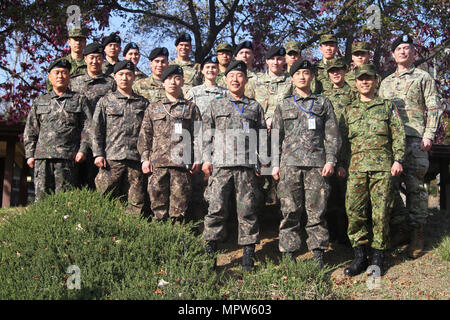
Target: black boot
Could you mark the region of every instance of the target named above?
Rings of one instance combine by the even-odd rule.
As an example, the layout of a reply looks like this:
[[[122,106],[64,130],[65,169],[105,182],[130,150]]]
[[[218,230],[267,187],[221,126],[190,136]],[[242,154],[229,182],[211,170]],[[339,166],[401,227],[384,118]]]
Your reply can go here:
[[[384,273],[384,251],[382,250],[373,249],[373,253],[371,263],[371,265],[376,266],[379,268],[380,272],[379,276],[382,276]]]
[[[323,268],[324,264],[323,258],[323,254],[324,250],[322,249],[314,249],[313,252],[313,260],[318,263],[319,268]]]
[[[214,255],[217,251],[217,241],[213,240],[211,240],[206,243],[206,250],[205,250],[208,255]],[[214,261],[213,269],[215,269],[217,265],[217,261],[215,258]]]
[[[243,251],[242,266],[245,271],[252,271],[254,265],[255,245],[253,244],[249,245],[245,245]]]
[[[367,269],[368,265],[368,263],[366,251],[365,246],[358,246],[354,248],[354,253],[355,257],[349,267],[348,267],[344,270],[344,274],[350,276],[354,276],[361,273],[362,272]]]

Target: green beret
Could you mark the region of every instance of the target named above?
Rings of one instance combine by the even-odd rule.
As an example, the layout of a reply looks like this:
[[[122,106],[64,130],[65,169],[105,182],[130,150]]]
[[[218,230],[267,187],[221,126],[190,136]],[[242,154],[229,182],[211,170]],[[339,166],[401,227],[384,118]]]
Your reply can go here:
[[[362,64],[364,65],[357,66],[355,69],[355,77],[358,78],[361,76],[366,74],[370,76],[375,76],[376,74],[376,68],[374,64]]]

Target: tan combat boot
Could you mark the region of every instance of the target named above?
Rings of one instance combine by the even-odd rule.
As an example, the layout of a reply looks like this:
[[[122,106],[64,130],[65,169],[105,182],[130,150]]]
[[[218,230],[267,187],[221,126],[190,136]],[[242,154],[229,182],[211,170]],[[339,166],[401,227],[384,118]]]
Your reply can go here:
[[[422,254],[423,250],[424,241],[423,230],[423,225],[419,225],[418,227],[414,227],[411,233],[411,241],[408,247],[408,253],[409,257],[413,258],[417,258]]]

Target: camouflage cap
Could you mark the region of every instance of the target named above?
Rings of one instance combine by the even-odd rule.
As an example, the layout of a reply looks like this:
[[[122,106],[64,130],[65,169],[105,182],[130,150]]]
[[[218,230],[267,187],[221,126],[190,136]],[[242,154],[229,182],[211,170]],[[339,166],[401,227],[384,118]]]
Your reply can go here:
[[[292,52],[293,51],[297,53],[300,53],[301,51],[301,43],[297,41],[287,41],[285,45],[286,53]]]
[[[352,54],[356,52],[369,52],[371,49],[371,47],[369,43],[364,41],[358,41],[360,42],[353,43],[352,46],[352,50],[351,52]]]
[[[340,57],[332,59],[331,60],[327,62],[326,68],[327,72],[331,70],[333,68],[343,69],[347,69],[348,67],[344,59]]]
[[[362,64],[364,65],[357,66],[355,69],[355,77],[358,78],[363,75],[375,76],[376,74],[376,68],[374,64]]]
[[[325,34],[320,37],[320,44],[327,43],[327,42],[331,42],[338,43],[336,36],[332,34]]]
[[[68,34],[69,38],[84,38],[88,37],[86,35],[87,33],[85,29],[75,28],[71,28],[73,29],[69,29]]]
[[[231,45],[227,43],[219,43],[216,49],[216,52],[223,51],[231,52],[232,54],[233,50],[233,49]]]

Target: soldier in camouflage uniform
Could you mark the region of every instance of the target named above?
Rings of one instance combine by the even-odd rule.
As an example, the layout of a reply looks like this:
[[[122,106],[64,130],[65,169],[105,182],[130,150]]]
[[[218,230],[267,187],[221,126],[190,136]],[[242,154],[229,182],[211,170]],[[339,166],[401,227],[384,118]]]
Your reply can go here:
[[[355,84],[355,70],[356,66],[370,63],[370,53],[371,49],[370,44],[364,41],[360,41],[352,44],[352,49],[351,51],[354,68],[345,74],[345,80],[350,86],[354,91],[357,91]],[[377,73],[377,91],[381,83],[381,78]]]
[[[345,212],[345,203],[346,177],[339,165],[334,175],[330,177],[331,192],[328,201],[326,217],[330,235],[330,242],[336,241],[343,244],[348,244],[347,229],[347,216]],[[342,127],[343,121],[343,110],[355,100],[355,94],[351,87],[345,82],[345,78],[348,68],[343,58],[335,58],[327,62],[327,70],[329,78],[334,86],[323,92],[323,96],[327,97],[332,104],[338,123],[339,127]],[[343,145],[338,154],[338,164],[346,163],[346,159],[349,158],[350,150],[346,150]]]
[[[165,98],[165,90],[161,78],[162,74],[169,64],[168,60],[169,54],[167,48],[163,47],[159,47],[152,50],[149,57],[152,73],[150,77],[136,81],[133,85],[133,90],[138,94],[143,96],[151,103],[157,102],[157,101]]]
[[[226,86],[225,75],[224,76],[225,72],[226,69],[229,65],[232,60],[233,55],[233,51],[232,46],[226,43],[219,43],[216,49],[216,55],[218,60],[219,66],[219,73],[216,79],[216,83],[220,86],[225,88]]]
[[[193,103],[184,99],[182,94],[183,78],[183,69],[176,65],[169,65],[161,76],[165,88],[166,98],[150,105],[146,111],[139,136],[138,149],[141,156],[142,170],[145,174],[151,173],[148,184],[148,190],[150,198],[152,212],[157,220],[171,219],[172,223],[184,221],[188,206],[188,201],[191,194],[191,174],[197,174],[201,168],[200,163],[196,162],[191,166],[196,135],[194,138],[194,122],[202,120],[198,107]]]
[[[82,74],[86,73],[86,64],[83,58],[83,51],[86,46],[86,31],[83,29],[79,29],[75,28],[69,30],[69,36],[68,43],[71,50],[69,55],[60,59],[67,59],[71,65],[70,76],[73,77]],[[53,89],[51,83],[48,78],[46,82],[48,93]]]
[[[53,192],[57,193],[75,184],[76,180],[74,167],[76,163],[84,161],[88,146],[89,135],[88,134],[90,122],[92,118],[87,99],[83,96],[68,89],[71,65],[65,58],[54,62],[48,67],[49,77],[53,90],[49,93],[39,97],[35,100],[27,118],[24,135],[25,156],[29,167],[34,169],[35,199],[40,200],[45,193]]]
[[[250,98],[255,98],[254,94],[254,85],[252,84],[261,74],[261,73],[254,71],[253,67],[254,53],[253,49],[253,45],[251,41],[246,40],[237,46],[234,52],[235,60],[239,60],[245,62],[247,69],[247,73],[248,81],[246,87],[245,95]]]
[[[255,172],[256,154],[258,147],[257,137],[260,130],[266,130],[266,125],[264,119],[264,111],[258,102],[245,96],[244,93],[247,80],[246,71],[246,64],[242,61],[232,61],[225,73],[229,92],[227,96],[213,100],[209,109],[203,114],[203,165],[202,170],[209,179],[207,191],[207,198],[209,202],[208,214],[205,215],[203,237],[207,242],[207,252],[213,254],[217,249],[217,241],[223,241],[226,236],[225,224],[229,214],[229,200],[231,195],[236,198],[238,226],[238,244],[244,246],[244,251],[242,262],[244,270],[251,270],[254,264],[255,243],[259,243],[258,206],[262,199]]]
[[[301,58],[301,46],[300,42],[296,41],[287,41],[285,45],[286,53],[285,57],[287,69],[286,67],[286,73],[288,73],[289,74],[291,66],[292,66],[294,62],[299,61]]]
[[[191,87],[199,85],[203,82],[202,75],[200,71],[200,65],[190,60],[190,55],[192,51],[192,40],[190,34],[184,33],[176,38],[175,45],[177,53],[177,57],[169,63],[172,65],[180,65],[183,69],[184,77],[184,81],[183,94],[186,94]]]
[[[373,252],[371,265],[379,267],[380,275],[384,272],[383,268],[384,252],[387,248],[389,231],[389,217],[392,206],[392,176],[399,176],[403,170],[402,163],[405,156],[405,132],[396,107],[388,100],[384,100],[376,95],[376,70],[374,64],[367,64],[356,67],[356,86],[359,92],[359,96],[349,107],[344,109],[343,143],[348,144],[351,151],[350,163],[346,166],[349,174],[347,184],[346,207],[348,218],[348,235],[355,253],[355,257],[349,267],[344,270],[345,275],[354,276],[365,270],[368,265],[366,245],[370,244]],[[368,226],[370,207],[371,211],[372,225]],[[370,240],[370,229],[372,236]]]
[[[323,266],[323,253],[328,247],[328,234],[327,225],[324,217],[329,190],[328,178],[333,174],[337,158],[337,154],[341,144],[338,126],[331,102],[326,98],[311,93],[310,85],[314,74],[314,66],[308,60],[302,60],[294,63],[290,71],[295,87],[294,95],[284,98],[276,108],[272,124],[272,130],[278,130],[280,143],[279,153],[281,157],[272,156],[273,164],[272,175],[275,180],[280,180],[278,186],[278,194],[281,204],[281,210],[283,217],[280,223],[279,234],[279,249],[289,259],[294,259],[294,254],[301,248],[300,227],[300,215],[303,209],[306,211],[307,221],[305,228],[308,236],[307,243],[308,249],[314,252],[314,260],[318,262],[319,266]]]
[[[332,84],[328,77],[326,66],[329,60],[335,58],[339,50],[337,38],[332,34],[325,34],[320,37],[320,50],[323,57],[317,66],[317,82],[312,82],[311,90],[315,93],[320,93],[332,87]]]
[[[427,72],[414,67],[414,55],[415,51],[413,41],[409,35],[405,34],[396,39],[391,47],[392,54],[397,64],[397,70],[382,81],[379,91],[380,97],[391,100],[396,105],[405,128],[406,138],[406,153],[404,165],[404,173],[396,182],[396,198],[391,225],[398,227],[397,232],[407,234],[408,229],[412,229],[410,236],[409,255],[413,258],[419,257],[423,249],[423,227],[426,222],[428,205],[428,195],[424,183],[424,178],[429,166],[428,154],[437,131],[443,110],[433,78]],[[398,190],[401,182],[406,184],[406,209],[404,206]]]
[[[102,64],[104,60],[104,55],[103,46],[98,43],[91,43],[82,51],[87,65],[87,73],[73,77],[70,82],[70,89],[77,92],[81,93],[88,98],[91,114],[94,114],[96,105],[99,99],[107,93],[115,90],[115,80],[110,76],[105,76],[102,71]],[[98,168],[94,165],[94,161],[91,148],[89,148],[86,155],[87,161],[81,163],[77,166],[79,174],[78,186],[82,186],[86,185],[92,189],[95,189],[95,184],[94,179],[98,172]]]
[[[95,165],[100,169],[95,181],[96,187],[103,195],[111,192],[115,195],[120,196],[124,195],[128,202],[127,212],[137,215],[141,213],[144,204],[143,177],[141,169],[140,156],[137,149],[137,143],[141,125],[148,102],[145,98],[134,93],[132,87],[135,76],[134,64],[128,60],[124,60],[115,64],[114,71],[114,76],[117,86],[117,91],[109,92],[98,101],[93,118],[93,141],[92,146]]]
[[[109,75],[113,74],[115,64],[120,61],[119,56],[121,49],[121,40],[120,36],[116,33],[112,33],[103,39],[102,44],[103,45],[106,58],[103,63],[102,67],[102,71],[105,75]]]
[[[141,57],[138,45],[133,42],[129,42],[125,47],[123,51],[123,56],[125,60],[129,60],[133,62],[135,66],[135,81],[149,77],[146,74],[139,70],[137,66]]]

